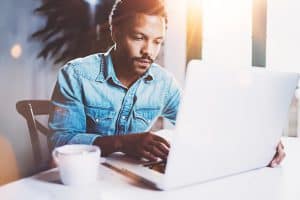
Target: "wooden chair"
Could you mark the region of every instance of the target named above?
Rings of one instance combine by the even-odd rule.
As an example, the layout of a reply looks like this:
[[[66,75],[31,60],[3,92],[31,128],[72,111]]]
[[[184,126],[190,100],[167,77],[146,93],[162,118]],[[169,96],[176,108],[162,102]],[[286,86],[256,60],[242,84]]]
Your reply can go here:
[[[19,114],[20,114],[26,119],[29,132],[30,136],[33,153],[35,164],[36,172],[41,171],[49,168],[49,160],[46,160],[42,158],[42,153],[40,141],[39,134],[44,134],[42,135],[46,136],[48,148],[49,153],[50,153],[51,145],[50,140],[51,134],[50,130],[41,123],[36,117],[39,115],[49,115],[50,109],[51,104],[49,100],[23,100],[16,103],[16,108]]]

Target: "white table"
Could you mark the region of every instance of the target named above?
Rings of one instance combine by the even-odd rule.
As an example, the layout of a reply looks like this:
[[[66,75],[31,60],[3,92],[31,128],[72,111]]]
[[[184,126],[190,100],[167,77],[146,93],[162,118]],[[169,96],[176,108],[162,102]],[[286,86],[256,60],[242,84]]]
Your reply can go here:
[[[194,199],[215,200],[225,199],[232,200],[300,200],[300,139],[292,138],[284,138],[283,141],[286,147],[287,157],[281,166],[276,168],[265,168],[205,183],[169,191],[158,191],[151,189],[139,184],[124,176],[103,166],[98,167],[101,173],[98,183],[85,188],[74,188],[62,185],[58,182],[59,178],[57,169],[53,169],[36,175],[32,177],[22,179],[0,187],[0,200],[21,199],[39,200],[54,199],[82,199],[91,200],[95,199],[112,200],[133,200],[137,199],[148,200],[166,199],[179,200],[185,199],[190,200]]]

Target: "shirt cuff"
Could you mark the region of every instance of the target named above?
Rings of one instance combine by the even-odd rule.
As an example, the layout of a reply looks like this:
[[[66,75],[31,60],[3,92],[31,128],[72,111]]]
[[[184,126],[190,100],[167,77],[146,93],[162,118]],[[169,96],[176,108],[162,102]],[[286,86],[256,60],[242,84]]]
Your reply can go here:
[[[83,144],[92,145],[96,139],[96,138],[101,137],[100,135],[96,134],[77,134],[67,143],[70,144]]]

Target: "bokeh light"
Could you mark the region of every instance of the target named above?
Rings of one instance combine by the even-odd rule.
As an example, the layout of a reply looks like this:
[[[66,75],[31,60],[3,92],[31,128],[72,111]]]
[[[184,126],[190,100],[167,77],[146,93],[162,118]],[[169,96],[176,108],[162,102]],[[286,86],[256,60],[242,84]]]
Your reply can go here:
[[[20,57],[22,54],[22,48],[20,44],[14,44],[12,47],[10,52],[12,57],[15,59],[21,58]]]

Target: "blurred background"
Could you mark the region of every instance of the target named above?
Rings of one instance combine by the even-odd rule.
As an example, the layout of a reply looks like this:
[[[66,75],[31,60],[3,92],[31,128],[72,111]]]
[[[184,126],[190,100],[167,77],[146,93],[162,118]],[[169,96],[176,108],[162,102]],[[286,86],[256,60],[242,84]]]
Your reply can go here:
[[[16,102],[23,99],[50,99],[52,90],[54,86],[58,69],[70,59],[87,55],[91,53],[105,51],[111,44],[107,23],[107,18],[114,0],[2,0],[0,10],[0,100],[0,185],[30,175],[34,172],[34,162],[29,134],[25,120],[17,112],[15,108]],[[277,0],[265,0],[165,0],[168,6],[169,23],[166,40],[157,62],[173,73],[183,86],[186,66],[191,59],[200,59],[205,63],[222,67],[263,67],[283,71],[300,72],[299,54],[300,50],[300,26],[297,25],[297,21],[300,17],[300,3],[296,0],[275,1]],[[284,135],[297,136],[298,103],[295,98],[290,109],[289,123],[284,131]],[[156,123],[157,129],[170,126],[165,122]]]

